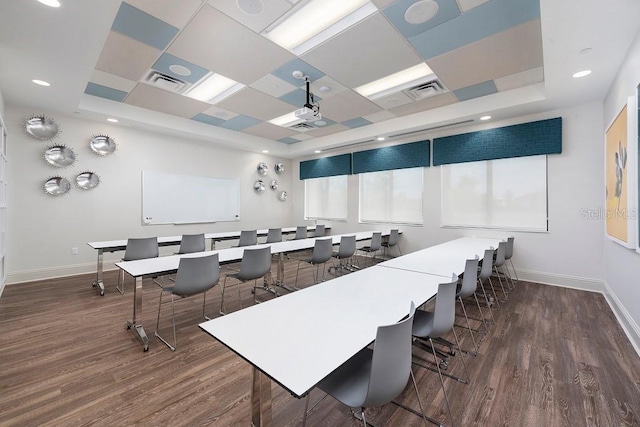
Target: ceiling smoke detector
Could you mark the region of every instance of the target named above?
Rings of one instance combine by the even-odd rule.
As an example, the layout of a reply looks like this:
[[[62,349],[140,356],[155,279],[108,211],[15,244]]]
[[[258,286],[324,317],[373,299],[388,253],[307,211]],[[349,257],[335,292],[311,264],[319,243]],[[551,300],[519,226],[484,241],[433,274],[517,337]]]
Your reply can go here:
[[[236,0],[237,7],[243,12],[249,15],[259,15],[263,13],[265,9],[264,1],[260,0]]]

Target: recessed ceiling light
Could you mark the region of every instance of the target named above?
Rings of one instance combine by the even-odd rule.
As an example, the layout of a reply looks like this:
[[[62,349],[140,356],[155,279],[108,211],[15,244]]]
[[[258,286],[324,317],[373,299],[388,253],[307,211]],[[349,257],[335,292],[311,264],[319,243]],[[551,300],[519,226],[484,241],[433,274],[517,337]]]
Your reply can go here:
[[[47,82],[42,80],[34,79],[33,78],[32,82],[38,85],[47,87],[50,86],[50,83]]]
[[[182,76],[187,76],[191,75],[191,70],[188,68],[184,66],[177,64],[173,64],[169,66],[169,70],[175,74]]]
[[[315,150],[314,153],[319,154],[317,153],[321,153],[321,150]]]
[[[295,112],[291,112],[268,121],[270,123],[278,126],[287,127],[302,122],[303,120],[299,118],[295,115]]]
[[[387,76],[377,80],[355,88],[355,90],[363,96],[372,99],[376,99],[388,95],[392,92],[412,86],[417,81],[433,74],[433,72],[425,62],[420,64]]]
[[[383,141],[387,138],[383,137],[377,137],[376,140],[379,141]]]
[[[262,150],[262,153],[269,153],[269,150]]]
[[[186,96],[197,100],[214,104],[231,95],[244,87],[244,85],[221,75],[216,73],[210,75],[192,88],[192,89],[185,93]]]
[[[117,119],[113,118],[107,118],[107,121],[114,123],[117,123],[118,121]]]
[[[587,76],[591,74],[593,72],[590,70],[585,70],[578,72],[574,74],[573,73],[573,78],[579,78]]]
[[[61,6],[59,5],[61,5],[59,1],[57,0],[37,0],[41,3],[47,6],[56,8]]]
[[[489,120],[493,117],[489,115],[486,115],[479,118],[481,119],[479,120],[484,121]]]
[[[413,4],[405,11],[404,18],[409,24],[421,24],[426,22],[433,18],[437,14],[439,6],[435,1],[431,0],[422,0]]]

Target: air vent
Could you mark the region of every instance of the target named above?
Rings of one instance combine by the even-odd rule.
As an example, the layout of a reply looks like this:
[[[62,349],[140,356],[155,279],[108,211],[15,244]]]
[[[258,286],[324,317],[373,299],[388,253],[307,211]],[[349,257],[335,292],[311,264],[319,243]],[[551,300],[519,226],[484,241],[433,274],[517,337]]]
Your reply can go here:
[[[304,132],[315,129],[315,127],[307,123],[303,122],[287,127],[301,132]]]
[[[176,93],[180,93],[188,84],[185,82],[176,78],[161,73],[154,70],[150,70],[143,80],[144,81],[150,84],[168,91]]]
[[[402,92],[414,100],[422,99],[430,97],[447,91],[439,80],[432,80],[412,87],[404,90]]]

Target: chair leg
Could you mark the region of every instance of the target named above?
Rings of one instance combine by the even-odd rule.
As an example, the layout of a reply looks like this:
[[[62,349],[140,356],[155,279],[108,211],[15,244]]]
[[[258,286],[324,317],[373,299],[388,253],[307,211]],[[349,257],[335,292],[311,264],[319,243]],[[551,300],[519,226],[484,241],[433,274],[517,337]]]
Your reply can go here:
[[[485,333],[488,333],[489,331],[487,324],[486,319],[480,305],[479,301],[475,292],[474,293],[473,295],[476,302],[477,307],[483,323],[485,329]]]
[[[488,309],[491,316],[491,322],[495,324],[495,319],[493,314],[493,310],[491,307],[491,300],[490,302],[489,297],[487,294],[482,281],[479,277],[478,281],[480,289],[481,289],[485,299],[485,303]]]
[[[502,282],[500,273],[497,267],[494,267],[494,271],[499,281],[499,284],[501,288],[503,293],[504,299],[502,302],[506,302],[507,300],[507,292],[506,292]]]
[[[204,292],[203,295],[203,317],[207,320],[212,320],[206,314],[206,292]]]
[[[470,325],[469,319],[466,312],[465,306],[463,300],[459,296],[459,301],[461,305],[466,322],[469,333],[471,336],[474,347],[474,352],[470,354],[477,356],[478,346],[474,337],[471,326]]]
[[[157,319],[156,328],[154,335],[161,341],[166,345],[174,352],[177,346],[177,341],[175,323],[174,298],[174,296],[172,293],[171,298],[172,322],[174,344],[172,345],[166,340],[158,333],[160,316],[162,295],[163,291],[161,291],[159,302],[159,306]]]
[[[225,278],[223,282],[222,289],[221,302],[219,314],[224,315],[226,314],[226,309],[224,305],[224,298],[226,285],[226,281],[227,277],[225,275]]]
[[[519,282],[519,278],[518,277],[517,272],[511,259],[508,260],[511,265],[511,267],[514,273],[516,279],[515,282],[517,283]]]
[[[497,294],[494,287],[490,277],[487,278],[493,293],[494,297],[494,301],[496,304],[497,310],[500,310],[500,302],[497,296]]]
[[[453,417],[451,410],[450,405],[444,384],[442,373],[438,362],[433,341],[430,337],[429,339],[430,343],[433,350],[433,355],[439,377],[447,408],[451,421],[451,425],[457,425]]]
[[[297,287],[298,280],[298,276],[300,268],[300,264],[301,260],[298,260],[298,262],[296,276],[294,287],[294,289],[299,290],[298,285]]]

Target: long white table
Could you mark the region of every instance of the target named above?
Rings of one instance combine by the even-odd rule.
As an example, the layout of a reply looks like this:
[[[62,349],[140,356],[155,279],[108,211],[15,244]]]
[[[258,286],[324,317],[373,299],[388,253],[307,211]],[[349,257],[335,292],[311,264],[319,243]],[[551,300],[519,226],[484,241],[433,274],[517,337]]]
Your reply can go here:
[[[93,283],[94,287],[98,287],[101,295],[104,295],[103,266],[103,257],[105,252],[111,252],[122,251],[126,249],[127,239],[121,239],[119,240],[106,241],[86,242],[90,247],[97,250],[97,258],[96,279]],[[241,231],[229,231],[225,232],[205,233],[205,239],[210,239],[211,243],[211,250],[215,250],[215,243],[222,241],[239,239]],[[158,244],[160,247],[169,246],[175,246],[181,244],[182,235],[177,236],[168,236],[158,237]],[[282,229],[283,235],[295,234],[297,227],[288,227]],[[256,230],[259,237],[265,237],[268,233],[267,229]],[[307,232],[315,231],[315,226],[307,226]],[[325,226],[325,230],[330,230],[331,226]]]
[[[269,246],[272,254],[279,254],[277,280],[282,282],[284,273],[283,260],[283,254],[313,248],[316,238],[307,238],[309,239],[292,240],[269,244],[262,244],[252,246],[194,253],[190,254],[165,256],[161,257],[131,261],[117,262],[116,266],[135,278],[135,283],[133,294],[134,299],[132,320],[126,323],[127,329],[132,329],[142,344],[144,352],[148,350],[149,341],[144,329],[137,316],[142,310],[142,282],[143,278],[176,273],[181,257],[198,257],[218,253],[220,264],[241,261],[245,249],[251,249]],[[362,232],[322,237],[332,239],[333,244],[339,244],[342,236],[355,236],[358,241],[371,239],[373,231]],[[390,230],[382,231],[382,235],[389,235]]]

